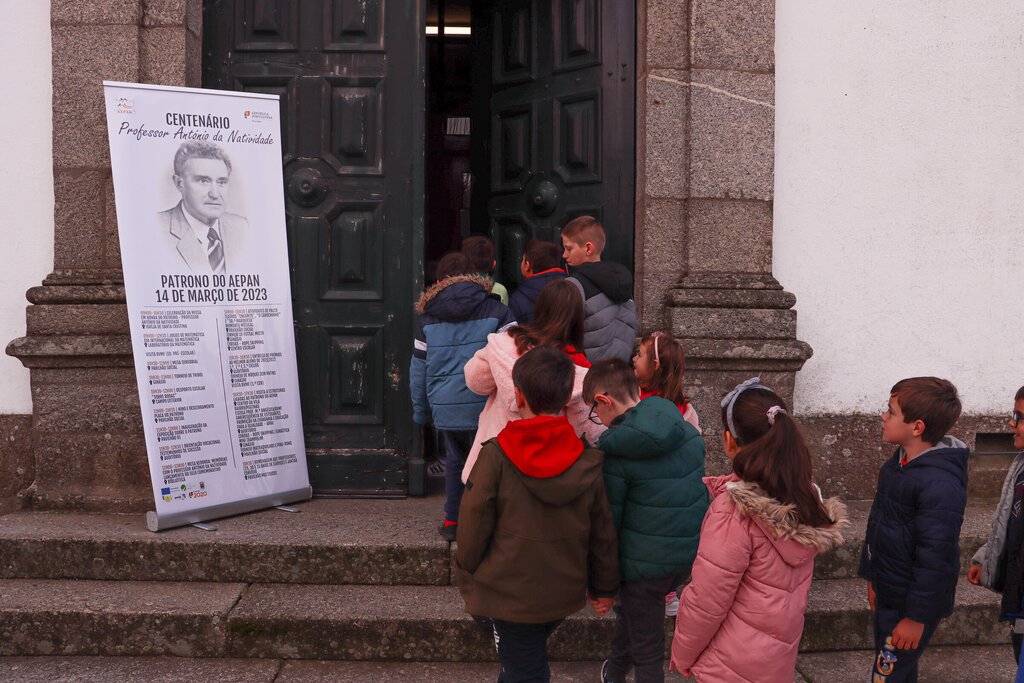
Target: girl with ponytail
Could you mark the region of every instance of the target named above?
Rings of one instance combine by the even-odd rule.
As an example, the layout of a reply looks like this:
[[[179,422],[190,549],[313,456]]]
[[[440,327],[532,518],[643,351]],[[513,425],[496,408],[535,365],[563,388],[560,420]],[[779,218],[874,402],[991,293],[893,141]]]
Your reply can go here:
[[[754,377],[738,386],[722,400],[723,445],[733,465],[733,474],[704,479],[713,500],[702,525],[699,547],[690,582],[682,594],[672,647],[671,668],[704,682],[731,680],[789,683],[794,679],[796,660],[816,555],[842,544],[842,530],[848,525],[845,506],[836,498],[824,500],[813,481],[811,455],[801,432],[782,398]]]

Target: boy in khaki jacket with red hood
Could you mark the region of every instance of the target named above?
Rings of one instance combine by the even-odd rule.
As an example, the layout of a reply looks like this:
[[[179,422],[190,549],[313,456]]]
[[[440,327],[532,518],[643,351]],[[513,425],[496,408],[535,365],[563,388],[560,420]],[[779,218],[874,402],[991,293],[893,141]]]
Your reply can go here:
[[[583,608],[589,596],[600,615],[610,607],[619,584],[617,544],[612,515],[604,487],[601,451],[586,448],[562,412],[572,395],[574,366],[565,354],[553,347],[541,346],[528,351],[515,364],[512,375],[521,420],[511,421],[496,438],[485,443],[466,483],[457,535],[456,578],[469,614],[492,620],[503,682],[550,680],[546,640],[564,618]]]

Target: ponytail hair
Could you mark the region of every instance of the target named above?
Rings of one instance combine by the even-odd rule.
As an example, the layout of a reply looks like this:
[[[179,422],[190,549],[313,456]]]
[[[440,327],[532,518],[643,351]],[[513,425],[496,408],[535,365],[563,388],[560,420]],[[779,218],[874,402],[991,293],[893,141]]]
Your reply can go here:
[[[789,413],[785,402],[776,393],[760,384],[741,391],[731,403],[731,422],[726,405],[722,406],[722,420],[740,448],[733,461],[734,472],[743,480],[757,484],[772,497],[784,504],[794,505],[800,522],[813,527],[831,527],[836,521],[829,517],[812,482],[813,469],[810,451],[799,427]]]

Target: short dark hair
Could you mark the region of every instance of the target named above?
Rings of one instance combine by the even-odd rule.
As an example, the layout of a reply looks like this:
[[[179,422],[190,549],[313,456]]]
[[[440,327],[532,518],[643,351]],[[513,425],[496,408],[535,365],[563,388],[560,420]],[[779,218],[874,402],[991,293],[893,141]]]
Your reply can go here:
[[[530,265],[534,273],[537,273],[559,267],[561,260],[562,249],[559,245],[543,240],[530,240],[525,246],[523,257]]]
[[[1024,399],[1024,386],[1020,387],[1015,394],[1014,401],[1018,401]]]
[[[229,176],[232,170],[232,165],[230,159],[224,149],[218,145],[207,141],[188,141],[181,144],[175,155],[173,163],[174,174],[179,176],[183,175],[185,163],[189,160],[194,158],[219,160],[225,163]]]
[[[593,403],[595,397],[601,389],[620,402],[624,402],[637,398],[639,391],[639,384],[634,371],[629,364],[619,358],[605,358],[594,363],[585,376],[583,386],[583,397],[586,403]]]
[[[920,420],[924,422],[925,428],[921,438],[927,443],[936,444],[958,420],[962,411],[962,407],[956,387],[948,380],[935,377],[916,377],[901,380],[894,385],[890,392],[897,400],[906,423]]]
[[[537,414],[557,414],[567,405],[572,395],[575,376],[575,366],[568,356],[554,346],[538,346],[524,353],[515,363],[512,372],[513,385],[521,391],[531,410]]]
[[[435,273],[436,280],[439,281],[450,277],[469,274],[474,272],[468,258],[460,252],[449,252],[442,257],[438,263]]]
[[[591,216],[579,216],[565,225],[561,231],[561,235],[580,245],[591,242],[595,250],[599,255],[603,252],[606,242],[606,236],[602,225],[597,219]]]
[[[494,245],[488,237],[480,235],[476,235],[468,237],[463,240],[461,250],[468,258],[473,268],[476,272],[489,273],[493,270],[494,258]]]

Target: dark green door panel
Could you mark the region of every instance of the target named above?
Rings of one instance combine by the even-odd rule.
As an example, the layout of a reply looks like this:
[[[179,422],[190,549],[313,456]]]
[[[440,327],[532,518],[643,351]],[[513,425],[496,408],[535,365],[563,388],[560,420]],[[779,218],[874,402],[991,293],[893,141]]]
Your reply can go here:
[[[475,54],[490,56],[475,63],[473,86],[484,93],[474,101],[474,225],[487,225],[497,248],[501,281],[514,282],[520,278],[519,261],[525,241],[535,238],[560,241],[560,227],[578,215],[593,215],[603,223],[609,239],[604,258],[632,267],[633,254],[635,139],[635,10],[633,3],[616,0],[496,0],[473,4],[473,37]]]
[[[408,363],[413,333],[412,303],[421,286],[423,154],[423,3],[386,0],[208,0],[204,7],[204,87],[270,93],[281,95],[284,176],[300,385],[311,481],[320,494],[403,495],[410,490],[410,461],[419,470],[420,437],[409,416]]]

